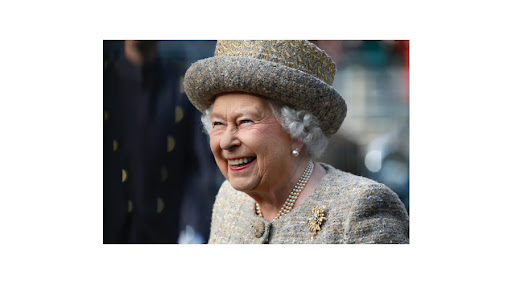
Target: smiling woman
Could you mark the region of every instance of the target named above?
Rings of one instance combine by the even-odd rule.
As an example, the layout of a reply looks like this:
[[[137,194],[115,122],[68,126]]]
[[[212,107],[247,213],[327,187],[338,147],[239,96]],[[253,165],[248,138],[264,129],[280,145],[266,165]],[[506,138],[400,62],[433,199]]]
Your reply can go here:
[[[325,148],[327,141],[340,127],[345,117],[347,108],[344,99],[331,86],[336,69],[334,63],[326,53],[308,41],[218,41],[214,57],[198,61],[189,68],[185,76],[184,87],[189,99],[203,114],[203,124],[210,136],[210,146],[218,166],[226,180],[221,187],[215,202],[209,243],[408,243],[408,216],[403,205],[396,195],[385,185],[335,169],[331,166],[313,161]]]
[[[213,125],[210,135],[210,146],[220,170],[233,187],[240,191],[247,193],[259,203],[276,202],[285,203],[274,199],[287,198],[278,193],[286,193],[294,174],[300,176],[304,169],[300,169],[301,164],[297,164],[295,173],[291,171],[286,173],[280,170],[293,167],[291,149],[301,148],[303,144],[299,141],[293,141],[283,128],[273,113],[269,103],[261,97],[240,93],[233,93],[220,96],[215,100],[211,116]],[[286,187],[276,191],[276,186]],[[283,178],[282,174],[288,174],[288,177]]]

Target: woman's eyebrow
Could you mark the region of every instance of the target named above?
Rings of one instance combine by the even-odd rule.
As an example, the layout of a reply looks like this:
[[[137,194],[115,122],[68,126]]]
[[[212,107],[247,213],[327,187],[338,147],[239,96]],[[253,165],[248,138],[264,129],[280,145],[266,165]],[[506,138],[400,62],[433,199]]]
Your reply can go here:
[[[238,117],[246,115],[255,116],[261,116],[261,112],[256,111],[252,110],[238,110],[231,112],[229,115],[234,117]],[[223,119],[223,115],[220,115],[222,114],[212,112],[211,114],[211,118],[218,118]]]

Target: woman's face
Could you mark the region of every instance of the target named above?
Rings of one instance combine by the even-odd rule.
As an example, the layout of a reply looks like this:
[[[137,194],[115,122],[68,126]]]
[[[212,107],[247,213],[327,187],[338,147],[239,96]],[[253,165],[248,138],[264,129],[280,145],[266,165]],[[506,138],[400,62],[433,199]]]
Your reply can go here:
[[[261,97],[240,93],[236,93],[218,96],[215,100],[211,114],[212,128],[210,135],[210,146],[218,166],[225,177],[235,189],[245,192],[268,190],[282,185],[291,166],[292,160],[292,139],[285,131],[273,113],[269,103]]]

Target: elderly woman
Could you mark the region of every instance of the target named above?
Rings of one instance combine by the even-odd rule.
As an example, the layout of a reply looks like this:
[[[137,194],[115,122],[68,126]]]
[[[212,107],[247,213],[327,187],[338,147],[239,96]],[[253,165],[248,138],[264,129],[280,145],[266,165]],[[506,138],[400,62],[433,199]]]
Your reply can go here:
[[[345,117],[347,109],[344,99],[331,86],[336,70],[334,62],[326,53],[308,41],[218,41],[214,57],[198,61],[187,70],[184,81],[184,88],[190,100],[203,114],[203,124],[210,137],[210,145],[217,164],[226,180],[221,186],[214,205],[209,243],[404,243],[408,243],[408,216],[404,206],[395,193],[384,185],[371,180],[338,170],[328,165],[313,161],[322,154],[330,137],[337,132]]]

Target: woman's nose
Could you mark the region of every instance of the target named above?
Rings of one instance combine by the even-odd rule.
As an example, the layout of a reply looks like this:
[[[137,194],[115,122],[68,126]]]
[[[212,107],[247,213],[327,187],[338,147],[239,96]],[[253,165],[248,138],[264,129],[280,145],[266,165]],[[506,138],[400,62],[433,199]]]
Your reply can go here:
[[[229,150],[232,148],[240,145],[240,142],[236,134],[236,129],[227,127],[229,128],[223,133],[220,143],[220,147],[224,150]]]

